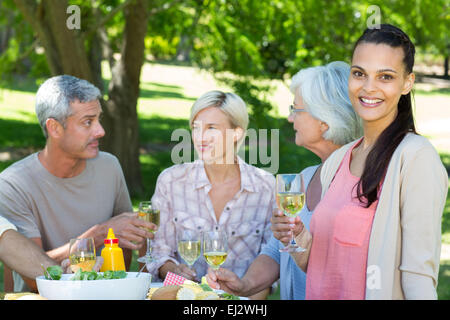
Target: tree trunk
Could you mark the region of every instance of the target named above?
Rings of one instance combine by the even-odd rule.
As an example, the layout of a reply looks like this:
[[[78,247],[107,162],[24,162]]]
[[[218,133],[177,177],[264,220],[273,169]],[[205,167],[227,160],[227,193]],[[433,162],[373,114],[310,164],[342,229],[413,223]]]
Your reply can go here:
[[[136,107],[139,95],[140,77],[141,68],[144,61],[144,41],[147,29],[148,11],[148,0],[135,0],[126,7],[125,14],[126,19],[121,57],[112,70],[112,79],[109,86],[108,99],[102,102],[106,135],[101,144],[102,149],[115,155],[120,161],[130,193],[141,195],[143,190],[142,186],[139,156],[139,131]],[[44,49],[49,67],[53,75],[68,74],[90,81],[102,90],[103,86],[99,55],[99,34],[95,34],[90,42],[90,48],[85,47],[87,42],[79,30],[71,30],[67,28],[66,21],[69,16],[66,12],[68,5],[67,0],[42,0],[39,4],[34,0],[14,0],[17,6],[27,20],[33,27]]]
[[[177,47],[177,51],[175,57],[176,61],[182,61],[186,62],[190,61],[190,54],[193,48],[193,44],[194,40],[193,38],[194,30],[196,30],[198,24],[203,12],[205,8],[202,1],[197,1],[196,3],[195,16],[193,22],[187,29],[181,37],[180,41]]]
[[[105,129],[108,134],[103,141],[103,145],[106,150],[116,155],[119,159],[127,179],[128,186],[134,195],[142,196],[143,190],[139,157],[139,126],[137,114],[137,103],[139,95],[139,89],[141,69],[144,61],[145,53],[145,45],[144,41],[147,29],[148,11],[148,0],[140,0],[132,3],[125,10],[125,17],[126,21],[124,33],[124,40],[121,52],[121,57],[112,70],[112,78],[109,87],[109,99],[106,103],[106,107],[104,121]]]
[[[0,26],[0,56],[8,47],[9,41],[14,35],[14,30],[12,26],[11,27],[14,18],[13,13],[12,11],[6,10],[7,11],[2,13],[7,16],[8,21],[6,25],[4,25]]]
[[[445,79],[449,79],[449,56],[447,56],[449,55],[445,56],[444,63],[444,77]]]

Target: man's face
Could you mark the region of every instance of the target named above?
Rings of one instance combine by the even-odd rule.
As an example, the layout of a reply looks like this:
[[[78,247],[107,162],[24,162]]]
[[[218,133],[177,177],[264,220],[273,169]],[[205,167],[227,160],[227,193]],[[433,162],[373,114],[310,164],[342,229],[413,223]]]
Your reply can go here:
[[[99,121],[100,116],[102,111],[101,106],[98,100],[82,103],[77,100],[70,104],[73,114],[66,119],[65,128],[60,138],[58,138],[58,145],[63,152],[76,159],[85,159],[94,158],[98,155],[99,149],[99,139],[105,135],[105,132]]]

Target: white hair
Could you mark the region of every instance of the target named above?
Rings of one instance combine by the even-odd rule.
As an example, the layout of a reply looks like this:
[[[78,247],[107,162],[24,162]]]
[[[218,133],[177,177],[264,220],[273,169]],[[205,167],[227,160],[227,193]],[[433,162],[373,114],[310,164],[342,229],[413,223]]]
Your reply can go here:
[[[237,143],[237,150],[244,139],[249,122],[249,118],[247,108],[245,102],[237,95],[233,93],[225,93],[218,90],[214,90],[206,93],[196,100],[191,109],[191,113],[189,123],[191,128],[195,118],[200,111],[209,107],[216,107],[226,114],[233,128],[239,127],[243,130],[243,134]]]
[[[362,136],[362,122],[358,115],[355,113],[350,101],[348,93],[348,80],[350,72],[350,67],[346,62],[336,61],[323,66],[312,67],[301,70],[293,76],[290,88],[293,94],[300,94],[304,102],[306,111],[315,118],[326,123],[329,128],[323,135],[324,139],[329,140],[338,145],[344,145]]]
[[[72,113],[70,103],[78,99],[81,103],[97,100],[101,98],[101,93],[99,89],[87,81],[68,75],[62,75],[53,77],[45,81],[39,88],[36,94],[35,110],[40,125],[43,131],[45,138],[48,138],[48,134],[46,126],[46,121],[51,118],[56,120],[64,126],[66,120]]]

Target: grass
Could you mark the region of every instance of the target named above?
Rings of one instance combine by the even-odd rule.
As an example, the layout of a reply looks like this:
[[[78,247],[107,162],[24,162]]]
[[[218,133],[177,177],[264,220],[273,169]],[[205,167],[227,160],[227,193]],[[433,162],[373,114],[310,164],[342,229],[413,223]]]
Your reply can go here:
[[[153,194],[155,182],[160,172],[171,165],[171,149],[178,142],[170,140],[173,130],[180,128],[188,128],[188,120],[190,107],[195,99],[208,90],[216,89],[229,90],[216,82],[209,74],[195,70],[194,68],[146,63],[143,70],[141,92],[138,107],[141,146],[143,151],[140,157],[142,175],[145,193],[149,197]],[[41,130],[37,122],[34,111],[34,97],[38,87],[32,79],[22,80],[0,91],[0,172],[17,160],[32,152],[41,149],[45,143]],[[319,158],[309,151],[294,144],[292,126],[286,120],[288,106],[291,102],[292,96],[287,87],[280,83],[275,83],[277,88],[273,95],[274,105],[281,106],[269,115],[280,130],[280,172],[300,171],[304,167],[319,163]],[[445,119],[449,113],[445,108],[450,98],[448,90],[423,91],[417,90],[416,94],[418,122],[426,114],[420,106],[425,105],[428,113],[432,112],[438,116],[443,109]],[[441,261],[438,292],[440,299],[450,299],[450,260]],[[450,200],[448,197],[442,220],[443,243],[450,244]],[[448,171],[450,171],[450,148],[439,147],[441,158]],[[137,253],[135,251],[131,267],[133,271],[138,270]],[[0,291],[3,291],[3,267],[0,261]],[[270,295],[269,299],[279,299],[279,290]],[[134,208],[142,199],[132,198]],[[436,132],[429,133],[423,133],[432,138],[436,136]],[[104,77],[110,77],[107,70]]]

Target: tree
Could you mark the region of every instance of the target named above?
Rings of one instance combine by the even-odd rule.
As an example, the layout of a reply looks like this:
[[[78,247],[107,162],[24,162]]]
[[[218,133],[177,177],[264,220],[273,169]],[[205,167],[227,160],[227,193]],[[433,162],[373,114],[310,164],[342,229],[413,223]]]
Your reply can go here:
[[[2,0],[1,7],[14,1],[28,24],[18,22],[18,12],[9,5],[6,16],[0,16],[0,24],[14,22],[14,28],[0,28],[0,49],[4,52],[0,57],[0,73],[23,72],[19,67],[7,62],[15,56],[27,56],[34,62],[28,65],[42,66],[42,57],[36,54],[32,48],[43,47],[48,68],[53,75],[67,73],[89,80],[101,89],[105,97],[102,103],[105,115],[103,122],[107,133],[102,143],[102,149],[114,153],[121,162],[130,191],[134,194],[142,189],[139,159],[139,132],[136,106],[139,95],[139,76],[146,52],[157,58],[183,60],[210,71],[225,82],[249,104],[254,126],[266,128],[270,126],[266,116],[273,106],[267,101],[271,88],[261,80],[274,79],[287,80],[300,69],[339,60],[350,61],[353,44],[367,26],[368,5],[377,5],[381,10],[381,21],[398,25],[410,35],[419,50],[428,50],[445,58],[448,66],[448,0],[386,0],[360,1],[337,0],[331,1],[301,0],[89,0]],[[68,4],[81,7],[81,28],[72,30],[66,27]],[[112,71],[112,80],[106,88],[101,75],[102,60],[107,60]],[[6,38],[10,43],[5,48]]]
[[[178,47],[188,48],[191,63],[211,71],[223,80],[250,104],[252,117],[257,126],[267,126],[265,115],[272,109],[264,94],[270,89],[267,85],[259,84],[258,79],[288,79],[301,68],[323,64],[336,60],[350,61],[353,45],[366,27],[373,13],[369,9],[373,4],[380,10],[380,23],[392,23],[404,29],[411,37],[420,52],[426,50],[448,58],[449,39],[447,35],[449,27],[447,0],[392,0],[354,1],[342,0],[328,1],[306,0],[186,0],[178,7],[163,13],[164,17],[158,17],[177,27],[159,30],[169,39],[178,39]]]
[[[447,32],[450,28],[450,5],[448,0],[418,0],[414,1],[404,0],[373,0],[372,3],[380,7],[382,15],[382,22],[391,23],[400,27],[409,35],[416,47],[416,51],[426,52],[442,58],[444,70],[443,76],[448,78],[448,60],[450,49],[450,39]]]
[[[124,27],[121,33],[120,58],[116,61],[112,56],[113,50],[105,37],[105,25],[119,10],[113,10],[111,15],[102,14],[99,3],[93,1],[87,5],[81,1],[77,3],[82,10],[84,23],[80,30],[68,28],[67,23],[69,16],[67,12],[69,5],[68,0],[14,0],[18,8],[35,32],[37,38],[44,49],[47,62],[52,75],[69,74],[89,81],[101,89],[105,94],[105,98],[101,101],[104,113],[103,124],[107,133],[102,142],[102,149],[110,152],[117,156],[122,166],[129,189],[135,193],[142,192],[142,185],[139,158],[139,136],[136,106],[139,95],[140,75],[142,65],[144,61],[144,41],[146,35],[150,1],[146,0],[107,1],[107,5],[112,5],[123,10]],[[112,74],[112,78],[109,87],[105,90],[101,74],[102,49],[109,50]],[[97,44],[103,43],[103,48]]]

